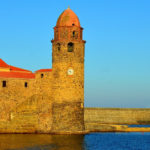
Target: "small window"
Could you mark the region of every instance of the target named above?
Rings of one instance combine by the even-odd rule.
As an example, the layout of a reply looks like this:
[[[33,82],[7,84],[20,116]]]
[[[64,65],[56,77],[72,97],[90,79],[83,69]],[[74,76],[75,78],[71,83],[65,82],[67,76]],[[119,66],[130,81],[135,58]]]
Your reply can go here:
[[[44,74],[41,74],[41,78],[45,77],[44,76]]]
[[[74,46],[74,44],[70,42],[69,44],[68,42],[68,52],[73,52]]]
[[[75,37],[75,31],[73,31],[73,37]]]
[[[6,81],[2,81],[2,87],[6,87]]]
[[[28,87],[28,83],[26,81],[24,85],[26,87]]]
[[[60,43],[57,43],[57,50],[60,51],[61,50],[61,46]]]
[[[73,22],[72,26],[76,25],[74,24]]]

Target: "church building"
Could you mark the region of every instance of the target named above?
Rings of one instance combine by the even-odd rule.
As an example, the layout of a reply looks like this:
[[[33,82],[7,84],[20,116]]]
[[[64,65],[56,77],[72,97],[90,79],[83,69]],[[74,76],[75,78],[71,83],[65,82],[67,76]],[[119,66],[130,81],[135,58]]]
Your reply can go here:
[[[42,69],[38,70],[33,73],[31,71],[12,66],[0,59],[0,133],[81,133],[85,130],[84,123],[84,56],[85,42],[83,39],[83,29],[80,25],[80,22],[76,14],[69,8],[60,15],[54,28],[54,37],[52,41],[52,69]]]

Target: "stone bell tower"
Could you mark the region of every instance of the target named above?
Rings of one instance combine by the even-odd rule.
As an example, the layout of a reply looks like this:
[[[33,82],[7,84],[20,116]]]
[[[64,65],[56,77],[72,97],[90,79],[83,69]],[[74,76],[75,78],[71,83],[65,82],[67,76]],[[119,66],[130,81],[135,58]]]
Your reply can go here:
[[[52,58],[53,64],[52,62],[53,76],[53,84],[52,89],[53,99],[52,114],[53,118],[52,127],[52,132],[67,132],[71,133],[80,132],[84,131],[84,52],[85,42],[82,38],[83,29],[80,25],[79,19],[73,11],[69,7],[60,15],[54,28],[54,40],[52,40]]]

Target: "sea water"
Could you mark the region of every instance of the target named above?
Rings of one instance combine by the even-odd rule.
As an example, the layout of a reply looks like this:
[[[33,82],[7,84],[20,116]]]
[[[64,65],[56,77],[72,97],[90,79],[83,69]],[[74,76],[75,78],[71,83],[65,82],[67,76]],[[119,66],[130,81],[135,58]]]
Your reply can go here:
[[[150,133],[145,133],[136,132],[132,133],[93,133],[85,135],[59,135],[39,134],[0,134],[0,150],[150,150]]]

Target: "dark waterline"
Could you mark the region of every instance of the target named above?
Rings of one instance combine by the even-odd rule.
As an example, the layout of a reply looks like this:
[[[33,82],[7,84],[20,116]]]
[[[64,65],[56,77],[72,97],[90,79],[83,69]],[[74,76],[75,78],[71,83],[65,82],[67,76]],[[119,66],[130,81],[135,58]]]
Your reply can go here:
[[[38,134],[0,134],[0,150],[150,150],[150,133],[143,133],[138,132],[134,133],[95,133],[84,135],[58,135]]]
[[[139,127],[137,128],[142,127],[143,128],[144,127],[145,128],[150,127],[150,125],[128,125],[128,127]]]

